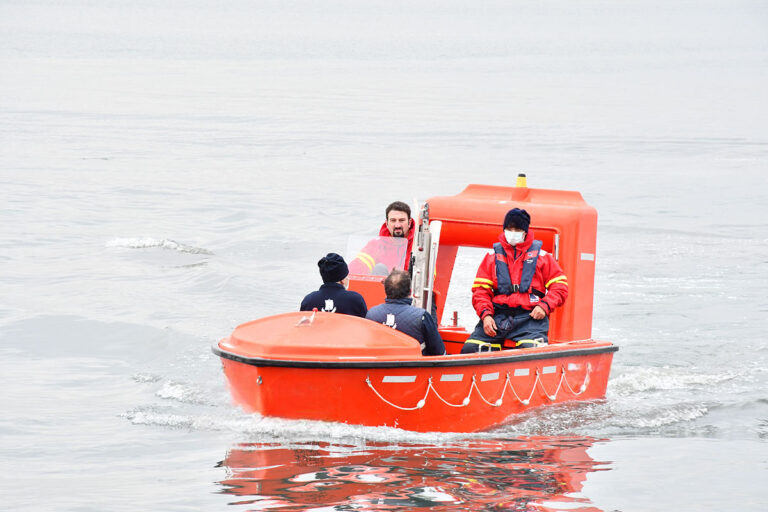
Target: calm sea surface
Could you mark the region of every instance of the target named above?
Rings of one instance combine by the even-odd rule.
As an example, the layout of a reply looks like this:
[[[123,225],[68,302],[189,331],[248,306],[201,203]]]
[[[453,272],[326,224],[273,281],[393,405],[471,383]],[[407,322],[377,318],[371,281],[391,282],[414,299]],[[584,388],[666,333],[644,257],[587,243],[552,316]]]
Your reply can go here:
[[[768,511],[768,32],[768,4],[762,0],[602,1],[247,1],[0,1],[0,508],[11,511],[400,510]],[[320,285],[315,262],[326,251],[344,252],[348,236],[375,233],[387,202],[456,194],[470,183],[511,185],[522,170],[532,187],[578,190],[600,212],[593,336],[619,344],[605,402],[552,407],[483,434],[419,434],[393,429],[281,420],[245,414],[231,404],[220,365],[209,346],[246,320],[295,309],[304,294]],[[475,324],[467,288],[456,297],[461,324]],[[471,274],[479,261],[467,256],[462,266]]]

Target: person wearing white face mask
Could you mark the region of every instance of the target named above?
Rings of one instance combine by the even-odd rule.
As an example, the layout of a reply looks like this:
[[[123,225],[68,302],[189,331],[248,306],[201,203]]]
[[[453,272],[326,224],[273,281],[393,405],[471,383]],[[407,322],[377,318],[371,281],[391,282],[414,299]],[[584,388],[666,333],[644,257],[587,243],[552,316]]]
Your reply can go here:
[[[462,348],[462,353],[470,353],[479,351],[537,347],[548,344],[549,314],[564,303],[568,294],[567,278],[554,257],[541,249],[541,242],[534,239],[533,231],[529,229],[530,215],[523,209],[514,208],[505,215],[502,234],[494,245],[494,251],[485,256],[478,269],[472,289],[472,304],[481,320]]]
[[[514,246],[522,242],[525,238],[526,232],[518,228],[512,227],[504,230],[504,234],[507,242],[511,245]]]

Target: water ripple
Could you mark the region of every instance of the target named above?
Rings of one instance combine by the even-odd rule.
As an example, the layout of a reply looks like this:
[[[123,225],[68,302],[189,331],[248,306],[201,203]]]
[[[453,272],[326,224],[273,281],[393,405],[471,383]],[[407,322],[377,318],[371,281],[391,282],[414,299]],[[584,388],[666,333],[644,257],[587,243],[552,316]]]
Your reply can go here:
[[[204,248],[183,244],[170,239],[161,239],[146,237],[141,237],[137,238],[120,238],[114,239],[106,243],[106,247],[115,247],[137,249],[154,248],[158,248],[176,251],[184,253],[213,255],[213,252]]]

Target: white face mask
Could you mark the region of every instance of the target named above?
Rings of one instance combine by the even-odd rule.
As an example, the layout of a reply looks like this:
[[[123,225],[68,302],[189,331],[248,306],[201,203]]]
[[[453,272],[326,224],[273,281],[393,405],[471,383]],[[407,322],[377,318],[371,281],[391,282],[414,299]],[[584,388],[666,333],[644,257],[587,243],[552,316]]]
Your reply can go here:
[[[522,242],[525,238],[526,232],[516,231],[504,230],[505,237],[507,241],[510,245],[516,245]]]

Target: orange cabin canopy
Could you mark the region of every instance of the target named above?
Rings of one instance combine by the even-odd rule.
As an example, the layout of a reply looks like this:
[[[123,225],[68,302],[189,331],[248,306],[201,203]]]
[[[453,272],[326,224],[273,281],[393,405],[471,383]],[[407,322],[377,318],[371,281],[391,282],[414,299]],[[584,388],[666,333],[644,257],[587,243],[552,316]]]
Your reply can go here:
[[[430,221],[442,221],[434,289],[439,323],[442,318],[445,300],[459,247],[477,247],[490,249],[502,230],[503,219],[507,211],[516,207],[525,209],[531,216],[531,227],[537,239],[542,240],[544,250],[554,255],[568,278],[569,295],[564,305],[557,309],[550,317],[550,343],[591,338],[595,266],[597,211],[587,204],[579,192],[519,187],[490,186],[471,184],[458,195],[433,197],[428,200]],[[350,288],[362,293],[370,307],[384,301],[382,278],[373,276],[350,276]],[[467,300],[470,300],[471,291],[467,289]]]

